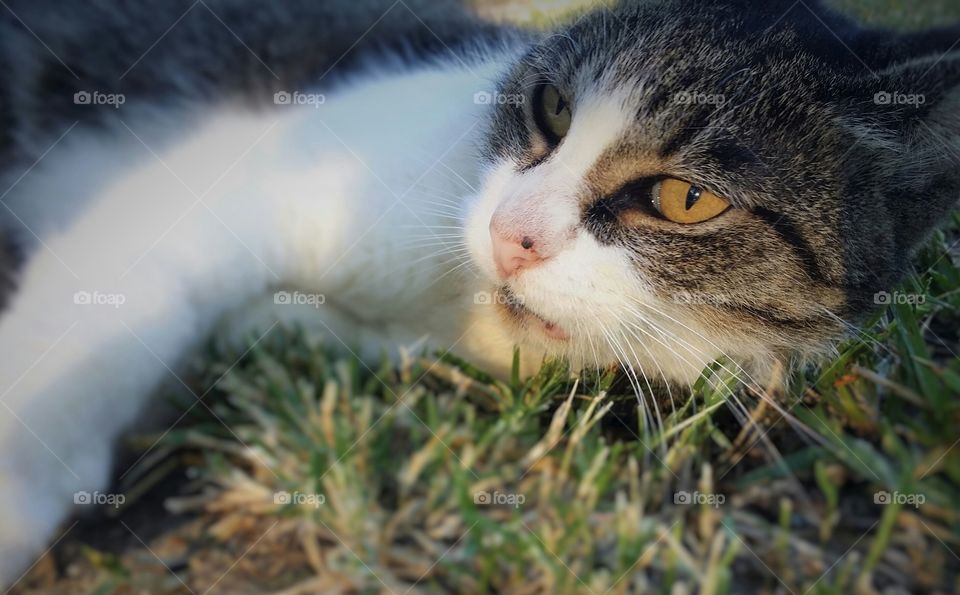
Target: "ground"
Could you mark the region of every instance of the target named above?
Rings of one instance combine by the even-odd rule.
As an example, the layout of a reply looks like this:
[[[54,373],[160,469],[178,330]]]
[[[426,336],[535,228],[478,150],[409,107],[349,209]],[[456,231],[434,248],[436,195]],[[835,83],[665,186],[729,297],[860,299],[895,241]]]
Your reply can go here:
[[[372,370],[294,329],[276,329],[245,353],[230,353],[213,346],[195,368],[193,383],[204,406],[187,401],[178,406],[191,412],[167,435],[132,436],[128,447],[133,467],[112,491],[126,495],[124,505],[64,527],[63,537],[18,585],[15,592],[170,593],[716,593],[960,593],[960,248],[960,216],[956,215],[916,259],[915,272],[898,291],[917,298],[891,307],[857,330],[832,359],[795,376],[789,390],[772,390],[773,402],[740,385],[722,361],[713,371],[726,382],[697,386],[691,395],[676,395],[662,432],[643,425],[635,400],[614,372],[576,379],[558,364],[548,364],[536,379],[499,384],[464,362],[438,354],[412,354],[404,366]],[[960,18],[960,4],[946,0],[912,3],[901,0],[845,0],[845,7],[873,22],[912,27]],[[497,18],[543,22],[571,3],[543,1],[483,3],[483,10]]]

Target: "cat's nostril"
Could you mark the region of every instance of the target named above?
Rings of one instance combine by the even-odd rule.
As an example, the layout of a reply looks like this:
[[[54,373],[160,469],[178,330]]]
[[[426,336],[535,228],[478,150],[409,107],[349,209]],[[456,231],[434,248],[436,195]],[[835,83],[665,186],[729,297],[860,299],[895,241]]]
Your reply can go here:
[[[517,274],[520,270],[534,266],[546,259],[534,247],[538,243],[529,236],[524,236],[519,240],[506,238],[494,231],[491,235],[493,242],[493,255],[499,274],[505,279]]]

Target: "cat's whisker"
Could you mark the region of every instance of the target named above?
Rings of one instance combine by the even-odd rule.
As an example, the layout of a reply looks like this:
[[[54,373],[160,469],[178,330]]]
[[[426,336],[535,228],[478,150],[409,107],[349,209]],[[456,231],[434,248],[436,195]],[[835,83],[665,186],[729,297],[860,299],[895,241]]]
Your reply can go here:
[[[656,397],[656,393],[652,387],[646,374],[643,368],[639,366],[639,371],[648,389],[648,397],[652,403],[657,425],[660,435],[664,433],[664,424],[658,401]],[[618,335],[623,338],[626,345],[629,349],[634,359],[631,361],[639,363],[640,359],[634,350],[632,344],[623,332],[623,327],[621,323],[621,329]],[[636,375],[636,369],[633,374]],[[630,367],[633,368],[632,362]],[[623,347],[620,348],[623,352]],[[624,355],[626,356],[625,350]]]
[[[424,241],[420,243],[400,248],[407,252],[428,252],[432,254],[457,253],[461,253],[465,254],[469,253],[469,249],[461,243],[453,240],[439,240],[432,242]]]
[[[436,260],[444,256],[451,256],[454,258],[449,258],[438,265],[439,267],[452,261],[459,261],[469,258],[469,253],[464,250],[448,250],[426,255],[410,263],[411,266],[430,260]]]
[[[448,220],[454,222],[462,222],[463,218],[461,214],[453,212],[447,212],[435,209],[422,209],[421,214],[429,216],[431,218],[435,218],[441,220]]]
[[[666,344],[658,340],[647,332],[640,326],[625,320],[621,321],[629,327],[626,329],[637,341],[646,352],[649,358],[654,364],[663,379],[671,404],[672,414],[676,415],[676,404],[668,378],[656,358],[642,339],[637,335],[635,331],[628,328],[631,326],[638,330],[645,333],[670,351],[674,355],[685,361],[689,362],[673,349]],[[641,316],[637,312],[628,311],[643,322],[649,324],[645,318]],[[656,326],[651,324],[654,328]]]
[[[468,253],[457,250],[451,250],[441,246],[439,247],[430,247],[423,249],[408,249],[407,252],[413,253],[414,259],[409,262],[407,266],[413,266],[424,262],[433,261],[439,261],[451,257],[455,257],[458,259],[468,258]],[[430,250],[425,254],[423,254],[424,250]]]
[[[463,204],[453,199],[447,200],[440,197],[427,195],[421,195],[421,199],[414,201],[408,201],[408,205],[414,205],[418,207],[418,212],[421,207],[429,207],[434,209],[447,211],[462,214],[462,210]]]
[[[615,317],[618,321],[621,328],[621,335],[624,331],[629,333],[646,352],[649,358],[654,364],[660,374],[663,378],[671,403],[671,407],[675,412],[675,405],[673,395],[667,378],[657,360],[643,341],[629,328],[630,323],[618,314],[607,308],[608,313]],[[640,362],[640,359],[634,351],[632,345],[628,338],[624,337],[634,356],[634,361]],[[660,416],[659,407],[654,400],[658,416]]]
[[[523,79],[519,86],[520,89],[525,92],[529,92],[545,84],[551,83],[551,81],[548,77],[540,76],[530,76]]]
[[[576,319],[577,332],[581,335],[587,337],[589,346],[594,358],[594,369],[598,371],[601,369],[600,359],[591,333],[587,333],[582,330],[583,326],[580,321],[580,319]],[[580,359],[586,360],[585,356]]]
[[[396,246],[398,250],[406,251],[431,248],[436,247],[461,247],[466,248],[461,238],[454,236],[447,237],[435,236],[424,236],[417,238],[411,238],[410,240],[400,243]]]
[[[458,237],[442,237],[438,236],[432,237],[426,236],[400,245],[400,247],[406,250],[420,250],[433,247],[450,248],[461,248],[466,249],[467,247],[462,238]]]
[[[657,332],[663,339],[665,334],[670,334],[672,339],[680,345],[680,340],[675,336],[660,328],[653,321],[646,317],[641,313],[627,306],[627,310],[642,322],[643,324],[632,323],[625,321],[636,329],[642,332],[671,352],[671,354],[679,358],[685,363],[689,364],[693,368],[702,369],[697,364],[684,357],[669,345],[658,339],[649,333],[647,329],[643,328],[644,323]],[[692,355],[697,355],[688,347],[682,346]]]
[[[446,164],[444,159],[437,160],[437,156],[433,154],[427,154],[422,156],[415,155],[411,155],[412,158],[419,160],[421,165],[431,174],[438,174],[443,175],[445,179],[463,184],[465,188],[470,188],[470,185],[460,177],[452,177],[446,173],[438,171],[440,167],[450,171],[454,171]],[[429,179],[427,175],[420,174],[419,179],[413,187],[419,187]]]
[[[728,356],[706,337],[666,314],[659,311],[652,305],[635,300],[639,304],[644,305],[682,326],[710,344],[721,353],[726,360],[734,364],[738,370],[737,374],[730,370],[723,362],[719,362],[720,368],[729,373],[739,380],[759,398],[770,406],[799,433],[805,435],[823,445],[828,445],[827,441],[821,436],[814,432],[785,409],[741,366],[734,360]],[[747,382],[738,374],[742,371],[750,381]]]
[[[728,405],[741,424],[745,428],[751,423],[749,411],[739,398],[734,391],[729,391],[726,396]],[[761,433],[757,442],[761,442],[771,461],[789,471],[786,466],[782,456],[769,438],[766,433]],[[727,368],[727,372],[733,374],[734,378],[748,385],[738,373],[734,373]],[[783,418],[788,419],[788,413],[782,412]],[[673,353],[679,357],[683,357],[675,352]],[[655,328],[657,326],[651,323],[651,326]]]
[[[867,342],[881,348],[892,356],[897,357],[897,354],[893,352],[890,348],[875,339],[869,335],[861,328],[847,321],[833,312],[825,306],[821,306],[821,308],[827,315],[829,317],[835,320],[845,327],[850,330],[859,338],[863,339]]]
[[[742,428],[741,433],[749,432],[751,426],[760,434],[755,441],[750,445],[750,449],[757,444],[761,444],[768,459],[784,471],[794,484],[799,484],[799,480],[789,468],[779,450],[770,438],[767,431],[760,431],[752,419],[750,411],[735,393],[730,393],[727,402]],[[738,458],[728,469],[732,469],[739,462]]]
[[[423,187],[417,193],[416,197],[406,199],[407,204],[416,204],[441,205],[453,208],[461,208],[463,205],[464,198],[462,193],[437,189],[430,187]]]
[[[427,233],[419,234],[407,234],[404,239],[406,240],[411,239],[434,239],[461,238],[465,237],[463,233],[453,232],[448,231],[441,233],[433,232],[427,229]]]
[[[659,326],[652,320],[644,316],[640,313],[627,306],[631,311],[663,339],[663,341],[659,340],[651,335],[648,331],[640,326],[634,325],[634,327],[649,336],[655,341],[669,350],[671,354],[690,366],[693,369],[702,369],[701,365],[691,361],[682,355],[664,341],[672,341],[691,355],[695,357],[702,357],[703,354],[693,349],[690,344],[673,333]],[[737,365],[737,370],[731,370],[722,362],[718,362],[721,369],[730,374],[736,380],[746,385],[750,384],[741,374],[748,373],[741,367]],[[695,402],[693,407],[696,408]]]
[[[591,314],[595,321],[599,330],[611,351],[621,367],[627,373],[627,365],[620,355],[611,336],[610,335],[600,319],[596,315]],[[641,399],[643,392],[639,385],[634,383],[635,378],[631,377],[628,372],[628,379],[635,391],[639,402],[642,407],[644,404]]]
[[[750,375],[748,371],[705,336],[665,313],[648,303],[638,300],[634,300],[638,305],[646,307],[658,314],[681,326],[709,344],[716,349],[726,361],[728,361],[736,367],[736,370],[732,370],[722,362],[718,362],[721,369],[730,374],[735,378],[754,390],[769,399],[774,406],[778,406],[755,379]],[[699,354],[685,341],[674,334],[672,338],[693,355]]]
[[[426,233],[414,234],[406,234],[409,239],[425,239],[450,240],[457,243],[463,244],[463,240],[466,235],[465,231],[459,226],[437,225],[409,225],[407,226],[398,226],[397,229],[406,229],[422,231]]]
[[[468,258],[465,261],[456,266],[439,276],[424,289],[428,290],[445,278],[453,273],[466,267],[468,271],[472,273],[474,277],[480,277],[479,273],[475,268],[472,259]]]
[[[397,228],[404,229],[444,230],[465,230],[464,226],[460,225],[402,225]]]
[[[720,355],[735,366],[737,370],[736,374],[725,365],[721,363],[721,368],[739,378],[740,371],[746,375],[747,379],[756,386],[761,386],[735,359],[731,357],[722,349],[706,336],[659,309],[647,302],[642,300],[631,298],[632,302],[641,307],[646,308],[674,323],[701,339],[719,352]],[[703,357],[703,353],[693,348],[689,343],[674,334],[673,339],[684,346],[693,355],[699,355]]]
[[[418,201],[416,204],[421,207],[428,207],[434,209],[457,214],[463,216],[463,204],[459,204],[452,200],[449,201],[441,200],[437,197],[429,196],[431,197],[425,197],[424,200]]]
[[[479,194],[479,191],[471,184],[466,180],[465,180],[461,174],[444,163],[438,164],[449,172],[461,183],[467,188],[471,190],[475,194]]]
[[[655,331],[665,340],[672,340],[687,351],[691,355],[695,357],[702,354],[697,352],[687,343],[674,334],[662,328],[651,319],[629,306],[625,307],[645,324]],[[670,351],[672,355],[676,356],[693,369],[702,370],[702,366],[684,357],[669,345],[652,336],[646,329],[638,325],[634,325],[637,329],[646,334]],[[727,370],[732,374],[734,372]],[[734,374],[738,379],[738,375]]]
[[[441,234],[435,233],[430,233],[428,234],[419,234],[411,235],[405,238],[406,242],[401,243],[401,245],[418,241],[429,240],[429,241],[436,240],[446,240],[450,242],[455,242],[460,241],[462,244],[463,234],[453,233],[445,233]]]
[[[638,406],[643,415],[645,432],[649,432],[656,425],[645,400],[646,395],[642,389],[638,378],[632,365],[628,363],[625,351],[622,352],[619,343],[605,327],[596,315],[593,315],[598,324],[598,327],[605,338],[613,354],[626,374],[628,381],[635,392],[637,398]],[[652,389],[650,389],[652,399]]]

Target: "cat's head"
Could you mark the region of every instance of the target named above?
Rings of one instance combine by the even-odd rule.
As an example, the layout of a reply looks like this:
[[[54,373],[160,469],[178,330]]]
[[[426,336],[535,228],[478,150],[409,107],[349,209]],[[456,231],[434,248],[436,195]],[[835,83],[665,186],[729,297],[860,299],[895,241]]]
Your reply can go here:
[[[496,307],[521,344],[535,345],[584,365],[629,362],[650,375],[687,383],[695,379],[706,364],[724,355],[747,365],[765,366],[789,356],[817,354],[843,333],[846,321],[855,322],[876,307],[878,292],[891,289],[909,264],[910,254],[960,197],[960,54],[949,52],[960,28],[906,36],[880,31],[862,31],[811,2],[678,1],[627,3],[611,10],[601,9],[537,43],[503,80],[498,93],[514,100],[497,102],[489,124],[486,177],[467,218],[467,240],[474,261],[502,297]]]

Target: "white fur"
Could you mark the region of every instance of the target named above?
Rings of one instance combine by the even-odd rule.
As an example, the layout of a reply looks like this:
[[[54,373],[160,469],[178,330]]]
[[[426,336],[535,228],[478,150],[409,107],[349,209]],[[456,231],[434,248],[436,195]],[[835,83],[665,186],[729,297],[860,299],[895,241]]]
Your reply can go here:
[[[107,489],[113,441],[142,413],[147,398],[163,383],[176,385],[184,358],[226,315],[232,337],[269,329],[273,319],[300,319],[373,360],[381,350],[427,339],[431,345],[455,350],[505,374],[512,360],[512,340],[489,307],[474,304],[474,294],[484,288],[468,266],[443,275],[459,263],[448,260],[434,235],[449,234],[448,202],[478,184],[474,151],[485,106],[474,104],[474,94],[491,88],[496,69],[493,61],[486,69],[438,66],[413,73],[375,74],[328,98],[322,107],[279,106],[259,114],[227,106],[194,114],[185,127],[183,118],[146,112],[122,114],[123,122],[110,136],[78,130],[67,135],[5,199],[10,211],[1,220],[8,231],[30,238],[31,254],[16,295],[0,324],[0,550],[0,585],[12,583],[48,542],[73,506],[73,493]],[[325,296],[320,307],[274,304],[277,289]],[[89,292],[110,304],[75,304],[76,292]],[[529,366],[540,360],[531,352]]]

